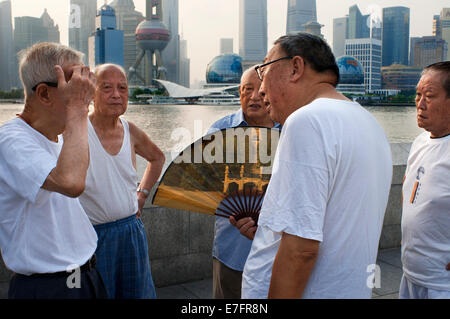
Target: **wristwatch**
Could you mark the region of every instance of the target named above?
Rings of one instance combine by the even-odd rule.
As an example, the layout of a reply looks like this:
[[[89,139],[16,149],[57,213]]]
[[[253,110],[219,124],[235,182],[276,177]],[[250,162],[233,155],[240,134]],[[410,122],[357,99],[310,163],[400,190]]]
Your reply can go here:
[[[141,187],[137,188],[137,192],[140,192],[143,193],[147,198],[150,194],[151,193],[147,190],[143,188],[139,188]]]

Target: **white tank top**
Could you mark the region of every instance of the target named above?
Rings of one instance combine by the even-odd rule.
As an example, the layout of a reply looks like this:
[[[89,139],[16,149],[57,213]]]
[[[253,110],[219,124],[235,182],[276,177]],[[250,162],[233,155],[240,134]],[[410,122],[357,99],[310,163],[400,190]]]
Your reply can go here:
[[[90,219],[93,225],[108,223],[125,218],[137,213],[138,209],[138,203],[136,190],[137,186],[137,174],[132,162],[130,136],[128,123],[121,119],[124,130],[124,136],[122,146],[120,152],[114,156],[110,155],[103,147],[90,120],[88,122],[88,135],[90,154],[90,163],[87,174],[86,181],[86,187],[84,192],[79,199],[83,207]]]

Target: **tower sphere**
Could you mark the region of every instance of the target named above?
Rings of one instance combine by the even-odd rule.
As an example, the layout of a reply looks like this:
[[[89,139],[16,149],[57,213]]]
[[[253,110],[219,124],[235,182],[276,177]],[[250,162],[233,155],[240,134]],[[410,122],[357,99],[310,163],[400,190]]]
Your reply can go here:
[[[162,51],[166,47],[170,40],[170,33],[166,26],[159,20],[153,19],[151,20],[145,20],[139,24],[136,30],[136,38],[138,45],[142,50],[155,51],[157,50]]]

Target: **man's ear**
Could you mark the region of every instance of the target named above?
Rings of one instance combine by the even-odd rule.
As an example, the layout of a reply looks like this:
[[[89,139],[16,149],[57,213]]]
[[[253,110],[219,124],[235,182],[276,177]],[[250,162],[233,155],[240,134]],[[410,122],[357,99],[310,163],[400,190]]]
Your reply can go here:
[[[52,99],[48,86],[44,84],[40,84],[36,89],[35,93],[36,97],[40,102],[41,104],[50,106],[52,103]]]
[[[296,57],[293,57],[291,62],[293,66],[292,68],[290,77],[293,82],[297,82],[303,75],[305,71],[305,62],[303,58],[299,56],[294,56]]]

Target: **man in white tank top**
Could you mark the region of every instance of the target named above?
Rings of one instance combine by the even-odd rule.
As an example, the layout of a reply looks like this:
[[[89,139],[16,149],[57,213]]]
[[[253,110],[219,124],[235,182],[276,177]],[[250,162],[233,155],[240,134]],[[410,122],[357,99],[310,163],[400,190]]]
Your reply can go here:
[[[127,111],[128,97],[127,75],[120,66],[109,64],[97,67],[96,71],[97,83],[94,101],[94,112],[89,115],[88,134],[90,153],[90,163],[86,180],[86,188],[80,200],[98,235],[97,261],[98,269],[105,283],[110,299],[147,299],[156,297],[150,266],[145,228],[139,216],[151,189],[160,175],[165,159],[164,155],[161,151],[142,130],[120,118]],[[137,191],[136,154],[140,155],[149,162],[140,185]]]

